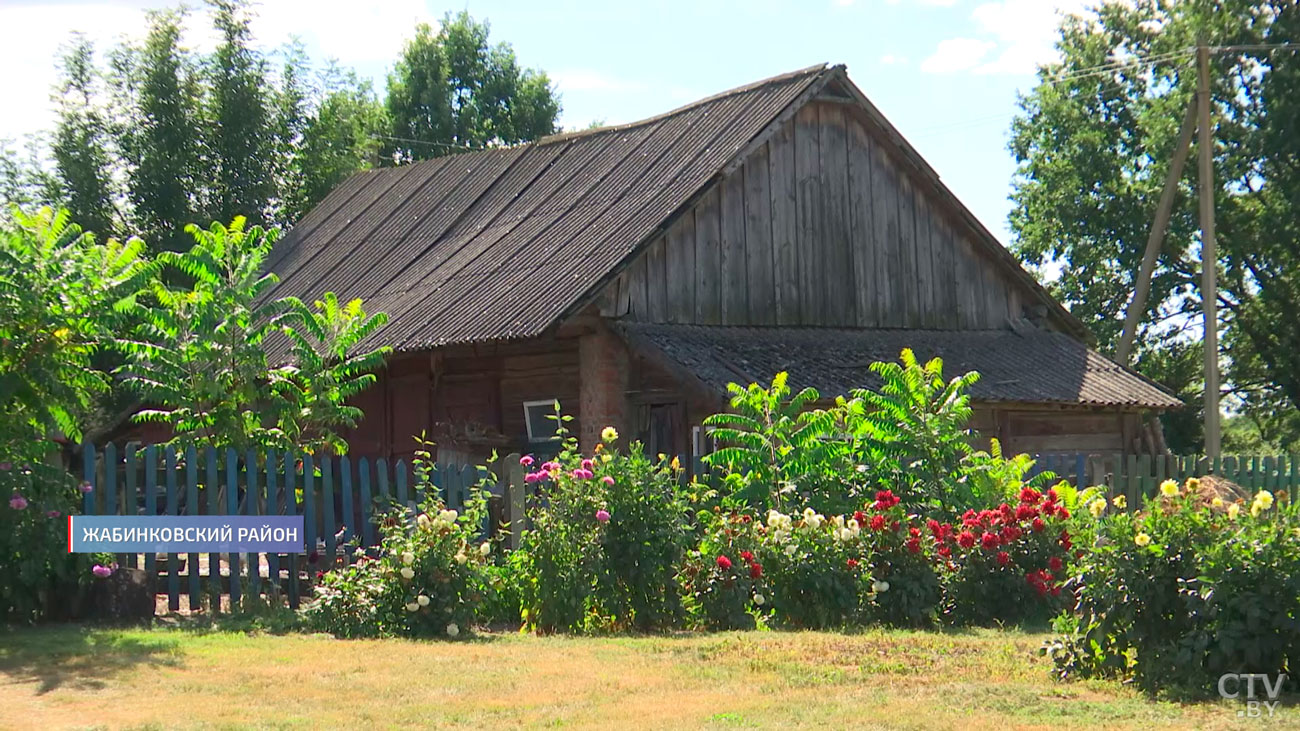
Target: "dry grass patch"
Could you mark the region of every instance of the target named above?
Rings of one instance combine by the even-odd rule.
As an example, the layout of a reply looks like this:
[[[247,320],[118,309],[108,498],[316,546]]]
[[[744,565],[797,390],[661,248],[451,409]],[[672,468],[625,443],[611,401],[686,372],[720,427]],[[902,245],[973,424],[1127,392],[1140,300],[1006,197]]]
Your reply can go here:
[[[465,642],[343,641],[321,636],[252,634],[184,629],[102,630],[62,627],[0,633],[0,728],[379,728],[442,727],[505,728],[544,726],[627,728],[659,728],[828,726],[835,728],[1204,728],[1259,727],[1236,718],[1238,706],[1221,704],[1182,705],[1152,702],[1111,683],[1054,684],[1036,650],[1045,636],[1011,631],[819,633],[742,633],[623,638],[580,638],[489,635]],[[1294,722],[1293,709],[1285,709],[1278,723]]]

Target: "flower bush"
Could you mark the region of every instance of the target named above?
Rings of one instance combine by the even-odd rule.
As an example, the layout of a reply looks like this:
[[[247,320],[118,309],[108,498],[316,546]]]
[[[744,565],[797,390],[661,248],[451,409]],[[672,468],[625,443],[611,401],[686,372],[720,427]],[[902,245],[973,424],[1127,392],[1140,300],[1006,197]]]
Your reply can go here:
[[[702,511],[698,521],[704,526],[703,536],[697,548],[690,551],[681,571],[680,578],[688,610],[695,626],[712,630],[753,629],[770,608],[766,595],[767,580],[763,563],[760,536],[754,531],[755,519],[750,513],[737,511],[724,512],[718,507],[715,511]]]
[[[1252,500],[1227,503],[1216,497],[1208,504],[1198,497],[1195,478],[1182,485],[1169,480],[1141,512],[1123,512],[1113,503],[1091,501],[1088,516],[1093,543],[1080,559],[1072,583],[1078,595],[1077,611],[1058,620],[1062,636],[1045,647],[1061,677],[1115,677],[1131,680],[1146,691],[1211,694],[1220,674],[1232,672],[1274,674],[1294,671],[1300,658],[1300,519],[1284,493],[1259,492]]]
[[[427,497],[414,516],[402,508],[381,518],[382,543],[373,557],[358,549],[354,563],[322,574],[313,598],[302,610],[307,626],[342,637],[409,636],[443,636],[453,638],[471,629],[479,617],[479,608],[489,590],[484,574],[494,546],[479,535],[487,512],[487,480],[472,490],[463,512],[447,509],[431,482],[432,463],[427,452],[419,452],[413,465],[417,484]]]
[[[538,631],[657,630],[678,626],[684,611],[675,580],[687,548],[686,504],[677,491],[680,468],[675,458],[651,460],[635,442],[627,454],[618,453],[610,446],[619,438],[615,430],[607,427],[594,454],[584,457],[562,426],[567,418],[558,416],[563,446],[557,458],[539,465],[528,455],[521,460],[530,471],[524,479],[539,489],[541,499],[530,509],[531,529],[525,532],[519,560],[523,624]]]
[[[85,611],[86,586],[98,576],[93,571],[93,566],[110,564],[113,558],[106,554],[71,554],[67,552],[67,515],[76,511],[88,484],[78,483],[63,470],[42,464],[25,464],[0,455],[0,528],[0,578],[0,620],[20,622],[75,618]]]
[[[1024,487],[1015,506],[1003,502],[997,509],[968,510],[956,524],[946,524],[931,520],[928,526],[936,552],[942,561],[945,588],[944,617],[949,623],[985,625],[1049,619],[1068,603],[1069,594],[1063,591],[1067,563],[1071,560],[1074,545],[1070,527],[1071,512],[1058,493],[1069,486],[1064,485],[1041,492],[1031,487]]]

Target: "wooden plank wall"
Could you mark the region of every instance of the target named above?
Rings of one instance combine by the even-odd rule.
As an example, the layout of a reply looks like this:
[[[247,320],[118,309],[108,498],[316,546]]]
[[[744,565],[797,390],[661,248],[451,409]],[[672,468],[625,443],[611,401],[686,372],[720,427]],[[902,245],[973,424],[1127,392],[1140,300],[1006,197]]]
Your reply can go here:
[[[1021,318],[1025,292],[987,256],[980,252],[970,234],[898,162],[894,153],[870,134],[849,105],[819,101],[805,107],[733,173],[712,189],[611,284],[602,301],[602,315],[646,321],[738,325],[778,325],[954,329],[1006,327],[1008,318]]]

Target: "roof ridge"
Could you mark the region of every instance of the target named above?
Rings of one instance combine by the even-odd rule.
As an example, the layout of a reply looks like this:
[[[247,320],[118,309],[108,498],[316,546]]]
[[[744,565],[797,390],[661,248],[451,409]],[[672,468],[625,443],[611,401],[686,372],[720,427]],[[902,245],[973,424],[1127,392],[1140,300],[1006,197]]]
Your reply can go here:
[[[622,124],[559,133],[543,137],[526,144],[542,145],[571,140],[577,138],[613,132],[619,132],[652,123],[727,97],[755,90],[771,84],[781,83],[804,75],[819,74],[838,67],[824,62],[793,71],[787,72],[729,89],[695,100],[671,110],[642,119]]]

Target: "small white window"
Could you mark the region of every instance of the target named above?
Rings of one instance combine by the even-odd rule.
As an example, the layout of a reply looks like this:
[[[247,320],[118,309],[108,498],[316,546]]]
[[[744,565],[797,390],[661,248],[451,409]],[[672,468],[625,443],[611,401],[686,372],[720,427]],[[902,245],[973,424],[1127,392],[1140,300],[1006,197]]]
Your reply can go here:
[[[694,457],[698,458],[715,451],[714,441],[711,435],[714,430],[713,426],[694,426],[692,429],[692,452]]]
[[[554,398],[545,400],[529,401],[523,402],[524,414],[529,442],[544,442],[557,440],[559,423],[556,419],[558,403]]]

